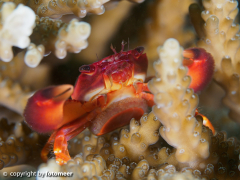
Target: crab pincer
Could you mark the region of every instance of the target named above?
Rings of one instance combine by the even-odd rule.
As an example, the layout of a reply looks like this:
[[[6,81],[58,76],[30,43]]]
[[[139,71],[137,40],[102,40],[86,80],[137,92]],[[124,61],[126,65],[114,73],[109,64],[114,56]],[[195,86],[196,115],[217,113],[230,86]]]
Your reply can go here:
[[[69,98],[73,91],[73,86],[71,85],[61,85],[59,86],[51,86],[41,90],[37,91],[28,101],[27,107],[24,112],[24,115],[27,120],[28,125],[35,131],[42,133],[48,133],[60,128],[62,125],[66,124],[66,120],[63,119],[64,108],[63,108],[66,101]]]
[[[94,104],[91,104],[91,109],[83,104],[77,101],[68,100],[73,91],[73,85],[62,85],[60,86],[51,86],[41,90],[37,91],[28,101],[24,114],[26,121],[31,128],[36,131],[40,133],[52,133],[47,143],[43,149],[41,155],[42,159],[45,161],[47,160],[47,156],[49,152],[49,148],[53,142],[54,144],[54,152],[60,164],[67,162],[70,158],[67,148],[67,141],[78,134],[82,131],[89,126],[91,119],[96,116],[98,110]]]
[[[210,53],[207,53],[206,50],[205,50],[201,48],[191,48],[184,50],[183,55],[184,56],[183,65],[188,67],[189,68],[188,75],[191,76],[192,80],[190,86],[188,87],[194,89],[194,92],[198,92],[202,90],[208,85],[211,80],[213,76],[214,70],[214,62],[213,58]]]

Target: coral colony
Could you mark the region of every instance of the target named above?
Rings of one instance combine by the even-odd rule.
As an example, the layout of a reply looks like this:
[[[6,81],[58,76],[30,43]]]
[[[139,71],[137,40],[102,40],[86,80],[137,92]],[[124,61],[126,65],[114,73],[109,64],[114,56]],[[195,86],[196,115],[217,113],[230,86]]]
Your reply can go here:
[[[115,180],[119,179],[194,180],[240,180],[239,154],[240,150],[239,132],[240,126],[240,55],[239,26],[236,19],[238,12],[238,2],[234,0],[204,0],[199,4],[193,0],[149,0],[121,1],[117,2],[106,0],[0,0],[0,105],[0,169],[0,177],[35,177],[39,180],[48,177],[59,179],[92,179]],[[110,42],[118,42],[122,49],[113,47]],[[128,44],[118,37],[129,38]],[[72,71],[79,71],[77,76],[73,76]],[[29,167],[37,168],[30,172]]]

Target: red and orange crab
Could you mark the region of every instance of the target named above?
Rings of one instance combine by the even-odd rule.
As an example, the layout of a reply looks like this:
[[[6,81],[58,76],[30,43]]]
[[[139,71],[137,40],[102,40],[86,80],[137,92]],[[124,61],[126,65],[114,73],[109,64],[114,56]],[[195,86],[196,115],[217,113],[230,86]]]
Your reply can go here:
[[[118,53],[112,48],[114,54],[90,65],[82,65],[79,70],[81,72],[74,89],[72,85],[51,86],[36,92],[28,101],[24,114],[25,119],[28,125],[34,130],[40,133],[52,133],[47,143],[43,149],[41,155],[42,159],[46,162],[51,144],[54,144],[54,153],[59,164],[65,163],[71,159],[67,147],[67,142],[88,127],[93,134],[102,135],[128,124],[132,118],[139,119],[148,108],[154,105],[153,96],[150,92],[146,83],[144,83],[148,65],[148,60],[143,47],[138,47],[132,50],[127,51],[123,51],[124,47],[124,43],[122,43],[122,50]],[[210,80],[213,73],[213,59],[205,50],[195,48],[184,51],[185,58],[184,63],[190,68],[189,75],[193,74],[193,80],[191,86],[196,92],[202,89]]]

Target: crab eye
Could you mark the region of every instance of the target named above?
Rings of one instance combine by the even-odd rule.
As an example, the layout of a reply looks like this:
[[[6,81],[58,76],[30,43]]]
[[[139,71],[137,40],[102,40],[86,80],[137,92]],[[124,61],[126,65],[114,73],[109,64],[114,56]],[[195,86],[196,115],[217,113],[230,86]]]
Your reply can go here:
[[[135,48],[136,51],[141,54],[144,50],[144,47],[139,47]]]
[[[81,73],[88,73],[86,74],[90,73],[93,73],[95,71],[95,67],[94,66],[84,65],[80,67],[79,70]]]
[[[86,71],[86,72],[90,71],[90,66],[86,65],[84,65],[80,67],[79,70],[81,72]]]

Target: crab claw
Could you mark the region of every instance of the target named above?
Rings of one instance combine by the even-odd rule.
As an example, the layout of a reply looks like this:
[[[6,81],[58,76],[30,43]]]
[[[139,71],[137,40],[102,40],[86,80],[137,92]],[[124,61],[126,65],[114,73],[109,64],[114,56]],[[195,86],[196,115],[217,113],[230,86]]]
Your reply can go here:
[[[44,89],[38,91],[29,99],[26,107],[24,113],[25,120],[30,127],[34,130],[40,133],[46,133],[51,132],[59,128],[66,123],[63,119],[63,106],[65,102],[71,95],[73,91],[73,86],[71,85],[63,85],[59,86],[51,86]]]
[[[200,48],[192,48],[184,50],[183,55],[184,56],[183,65],[187,66],[189,68],[188,75],[190,75],[192,78],[191,85],[190,83],[190,88],[194,89],[194,91],[195,93],[200,91],[204,89],[208,84],[211,80],[213,76],[214,70],[214,62],[213,58],[210,53],[207,53],[204,49]]]
[[[216,132],[211,122],[207,117],[202,114],[199,113],[197,109],[196,108],[195,115],[196,117],[197,115],[201,116],[203,121],[203,125],[207,127],[212,130],[213,135],[216,135]]]

